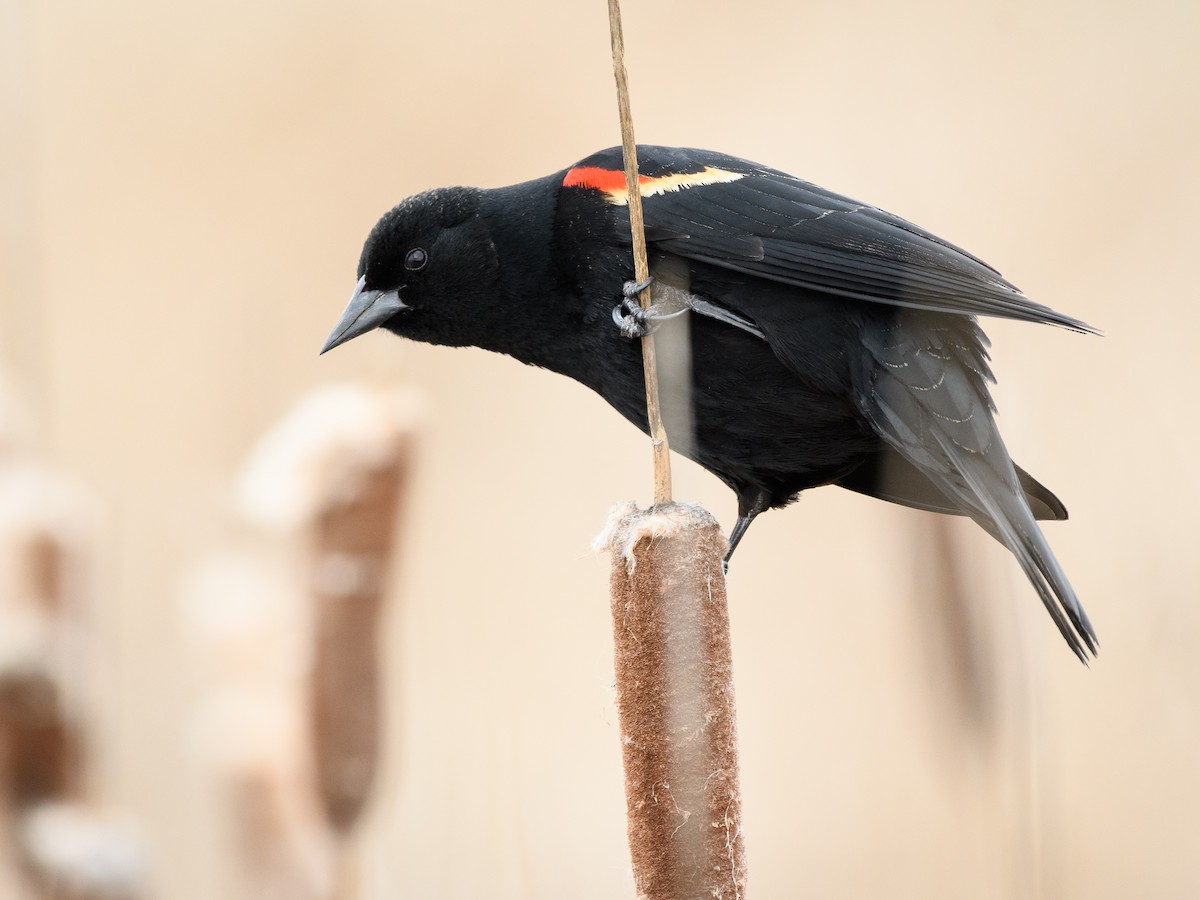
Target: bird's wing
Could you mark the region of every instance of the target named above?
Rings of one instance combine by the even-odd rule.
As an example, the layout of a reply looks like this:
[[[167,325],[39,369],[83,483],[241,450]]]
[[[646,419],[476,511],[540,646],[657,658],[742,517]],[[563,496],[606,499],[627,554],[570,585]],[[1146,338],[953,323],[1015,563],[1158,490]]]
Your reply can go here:
[[[986,315],[1053,324],[1081,331],[1095,331],[1081,321],[1034,302],[980,259],[899,217],[773,169],[711,151],[638,146],[646,233],[656,248],[686,258],[773,281],[842,296],[903,307],[970,315]],[[565,173],[563,187],[597,191],[612,208],[628,206],[620,148],[611,148],[580,162]],[[613,219],[628,241],[628,215],[617,215]]]

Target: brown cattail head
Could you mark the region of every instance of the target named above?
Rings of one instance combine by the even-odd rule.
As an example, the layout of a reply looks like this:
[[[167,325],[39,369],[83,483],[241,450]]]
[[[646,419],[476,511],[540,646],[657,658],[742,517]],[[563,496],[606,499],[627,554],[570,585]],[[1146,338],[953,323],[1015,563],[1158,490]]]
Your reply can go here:
[[[81,732],[65,713],[57,679],[44,669],[9,670],[0,672],[0,747],[2,751],[2,771],[7,803],[19,810],[44,802],[80,796],[82,789]]]
[[[395,530],[395,523],[409,456],[408,435],[398,435],[393,455],[382,465],[363,472],[361,488],[349,502],[333,500],[320,511],[314,524],[312,550],[312,589],[316,603],[315,638],[311,696],[318,788],[330,823],[338,832],[348,832],[357,820],[368,797],[376,767],[381,728],[379,689],[378,629]]]
[[[77,714],[80,685],[70,679],[79,672],[79,604],[69,594],[73,566],[78,564],[80,532],[86,530],[83,496],[60,476],[27,461],[9,461],[0,468],[0,794],[13,811],[24,811],[34,804],[80,798],[83,791],[83,731]]]
[[[643,512],[628,504],[614,511],[604,540],[613,557],[611,580],[618,706],[626,780],[629,837],[637,897],[652,900],[744,897],[746,875],[737,762],[735,716],[728,618],[722,559],[727,545],[714,518],[699,505],[671,504]]]

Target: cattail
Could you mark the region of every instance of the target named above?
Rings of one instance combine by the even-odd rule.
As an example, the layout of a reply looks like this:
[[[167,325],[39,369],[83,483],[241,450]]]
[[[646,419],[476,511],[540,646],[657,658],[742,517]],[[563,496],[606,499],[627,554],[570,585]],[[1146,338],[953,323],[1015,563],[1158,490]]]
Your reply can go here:
[[[75,556],[82,502],[73,489],[53,474],[27,461],[10,460],[0,470],[0,743],[4,747],[1,788],[13,813],[20,815],[39,802],[80,798],[83,784],[82,728],[68,705],[67,657],[72,650],[70,615],[79,613],[66,595]]]
[[[144,841],[127,819],[89,804],[86,787],[84,724],[78,714],[81,607],[73,593],[79,580],[80,533],[86,531],[84,505],[79,492],[59,477],[31,463],[9,459],[0,469],[0,658],[0,784],[9,818],[6,829],[28,884],[36,896],[56,900],[135,900],[143,896],[146,872]]]
[[[24,516],[10,508],[5,535],[13,567],[9,596],[2,613],[9,642],[0,655],[0,734],[6,748],[3,780],[11,807],[20,814],[38,803],[81,797],[83,790],[82,727],[68,707],[61,663],[68,632],[67,600],[64,594],[71,553],[68,540],[38,520],[36,511],[27,510]]]
[[[352,829],[368,798],[377,764],[381,726],[379,687],[378,630],[387,583],[397,513],[408,468],[410,442],[408,433],[397,432],[390,455],[362,472],[359,488],[350,499],[331,493],[313,521],[311,551],[311,588],[315,601],[315,638],[311,693],[311,712],[319,793],[332,828],[344,833]]]
[[[307,714],[312,740],[312,767],[316,797],[339,847],[338,895],[349,896],[353,893],[348,841],[370,796],[381,751],[379,626],[392,565],[398,510],[403,501],[414,443],[415,406],[411,394],[348,386],[323,389],[311,395],[262,441],[250,463],[243,485],[243,502],[254,518],[303,534],[307,590],[312,602],[312,658]]]
[[[672,504],[642,513],[629,504],[614,511],[604,540],[613,557],[611,579],[617,698],[625,771],[629,838],[637,896],[649,900],[744,897],[746,871],[742,835],[730,640],[722,558],[727,544],[711,514],[697,505]]]
[[[11,807],[20,813],[39,803],[79,795],[80,747],[79,729],[65,716],[58,682],[49,671],[37,668],[9,669],[0,672],[0,735],[5,747],[3,775]]]

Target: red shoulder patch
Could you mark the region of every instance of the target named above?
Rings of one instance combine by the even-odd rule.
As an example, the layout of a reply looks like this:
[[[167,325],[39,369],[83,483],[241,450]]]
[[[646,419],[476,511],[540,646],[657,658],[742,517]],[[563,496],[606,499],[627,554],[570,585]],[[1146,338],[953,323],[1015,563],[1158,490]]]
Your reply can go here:
[[[658,176],[639,175],[640,192],[644,198],[688,188],[718,183],[727,183],[746,177],[743,173],[732,172],[709,166],[697,172],[685,173],[674,173]],[[605,200],[612,205],[625,205],[629,202],[624,170],[611,170],[590,166],[581,166],[570,169],[564,177],[563,186],[599,190],[606,195]]]
[[[626,191],[626,176],[624,171],[618,170],[609,170],[597,167],[587,166],[573,168],[568,171],[563,181],[563,187],[577,187],[597,189],[607,193],[622,192]],[[639,182],[643,184],[649,179],[643,175],[639,177]]]

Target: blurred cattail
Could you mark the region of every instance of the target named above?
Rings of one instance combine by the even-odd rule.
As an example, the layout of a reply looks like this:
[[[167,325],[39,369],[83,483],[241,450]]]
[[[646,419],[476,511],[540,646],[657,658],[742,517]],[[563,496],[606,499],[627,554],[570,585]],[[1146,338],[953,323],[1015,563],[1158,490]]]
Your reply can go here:
[[[82,538],[88,519],[81,493],[60,477],[14,454],[0,462],[0,781],[8,835],[30,885],[39,897],[77,900],[132,900],[143,895],[145,870],[143,841],[126,823],[87,804],[84,726],[79,714],[80,645],[83,607],[76,597]]]
[[[613,556],[611,579],[617,697],[625,770],[629,838],[637,896],[649,900],[744,897],[746,877],[728,616],[722,560],[727,544],[714,518],[701,506],[674,504],[642,512],[629,505],[615,509],[603,540]]]
[[[82,727],[69,708],[61,665],[68,633],[64,589],[70,553],[65,539],[34,519],[22,522],[19,512],[9,506],[4,537],[12,575],[2,615],[5,640],[0,650],[0,733],[3,746],[3,782],[11,807],[19,813],[38,803],[81,796],[83,787]]]
[[[369,798],[380,754],[381,718],[378,631],[392,559],[398,508],[402,501],[413,448],[414,399],[406,392],[373,391],[357,387],[333,387],[312,393],[262,441],[247,467],[242,490],[244,506],[255,520],[304,533],[308,592],[313,601],[313,642],[308,717],[311,730],[316,793],[328,824],[343,849],[339,863],[342,896],[352,894],[346,844]]]
[[[80,731],[65,713],[57,680],[46,669],[5,667],[0,673],[0,732],[3,744],[3,776],[10,807],[20,813],[41,802],[81,795],[81,773]]]
[[[69,711],[64,678],[72,635],[68,617],[79,610],[67,595],[83,515],[82,502],[72,487],[43,468],[26,461],[9,461],[0,468],[0,736],[4,749],[4,790],[11,806],[19,812],[38,802],[79,796],[82,788],[81,729]]]
[[[408,471],[410,445],[408,432],[396,432],[392,454],[385,464],[363,468],[360,488],[352,499],[331,493],[313,521],[311,589],[316,602],[315,645],[312,685],[312,717],[320,794],[332,827],[345,833],[354,826],[369,795],[377,760],[380,728],[379,699],[378,625],[390,562],[397,508]]]

